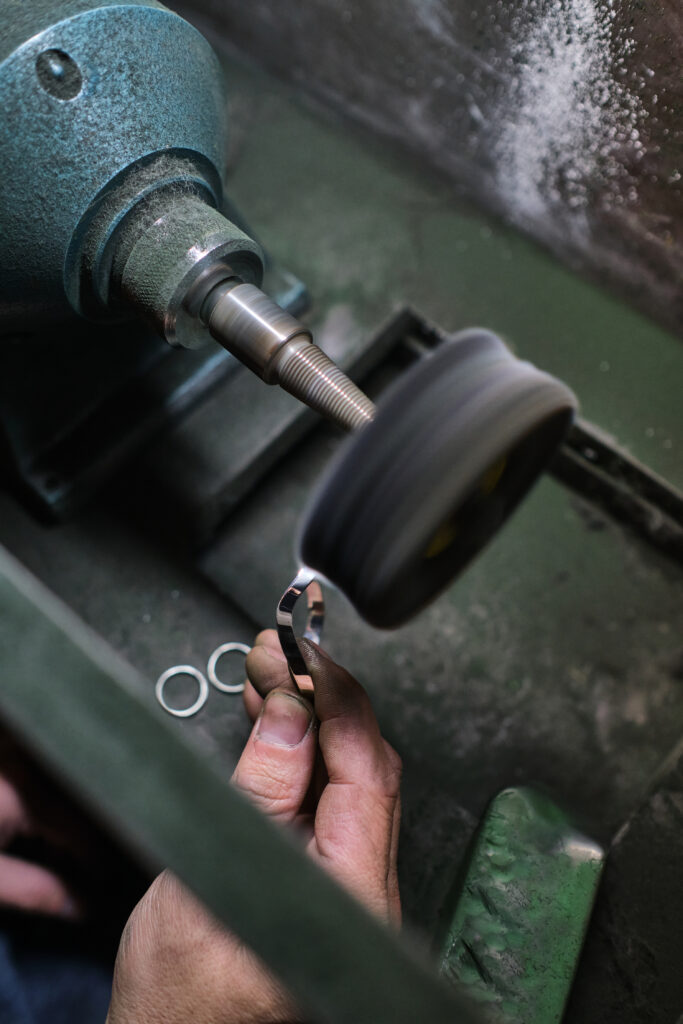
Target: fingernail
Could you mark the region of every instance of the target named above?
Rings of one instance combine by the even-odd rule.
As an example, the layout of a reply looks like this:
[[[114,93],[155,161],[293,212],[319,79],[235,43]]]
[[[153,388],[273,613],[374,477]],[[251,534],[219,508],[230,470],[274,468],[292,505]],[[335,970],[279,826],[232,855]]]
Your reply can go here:
[[[294,747],[301,742],[311,726],[313,712],[311,707],[297,696],[280,691],[273,691],[266,697],[259,719],[257,737],[263,741],[277,746]]]

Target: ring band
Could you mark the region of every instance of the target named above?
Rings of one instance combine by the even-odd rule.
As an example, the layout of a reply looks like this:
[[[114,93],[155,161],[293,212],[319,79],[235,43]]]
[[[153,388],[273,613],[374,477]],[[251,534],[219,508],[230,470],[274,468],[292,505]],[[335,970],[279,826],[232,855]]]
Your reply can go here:
[[[204,705],[208,699],[209,689],[207,680],[202,672],[190,665],[177,665],[168,669],[159,676],[155,688],[155,694],[158,701],[164,710],[175,717],[186,718],[196,714]],[[181,675],[187,675],[196,680],[199,686],[198,696],[194,703],[188,707],[183,709],[174,708],[166,702],[164,695],[164,688],[169,679]]]
[[[246,644],[238,642],[229,642],[218,646],[213,652],[210,657],[207,666],[207,676],[212,685],[221,692],[232,694],[237,694],[243,692],[245,688],[245,682],[233,683],[225,683],[218,679],[216,671],[217,664],[220,658],[225,654],[235,651],[248,655],[252,648]]]
[[[318,644],[321,640],[325,614],[325,608],[322,590],[313,571],[304,567],[298,573],[283,595],[278,604],[276,614],[277,629],[283,651],[287,659],[290,676],[300,692],[311,694],[314,689],[312,678],[308,672],[293,630],[293,613],[297,601],[305,590],[307,598],[308,615],[304,637]]]

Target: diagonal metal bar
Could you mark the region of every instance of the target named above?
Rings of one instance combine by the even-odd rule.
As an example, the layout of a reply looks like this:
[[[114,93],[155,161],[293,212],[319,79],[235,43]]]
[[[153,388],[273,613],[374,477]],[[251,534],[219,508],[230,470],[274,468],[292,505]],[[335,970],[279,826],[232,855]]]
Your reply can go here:
[[[683,494],[668,481],[663,479],[628,453],[619,448],[614,441],[593,424],[578,419],[550,467],[551,474],[562,483],[631,528],[652,544],[679,562],[683,561]]]
[[[642,537],[677,561],[683,561],[683,493],[629,453],[618,446],[614,439],[594,424],[578,418],[547,471],[563,484],[635,531]],[[414,309],[406,306],[395,320],[402,328],[401,346],[411,359],[424,357],[448,337],[439,327],[425,319]]]
[[[175,871],[215,914],[261,956],[316,1019],[334,1024],[414,1024],[466,1024],[475,1020],[471,1010],[440,981],[419,955],[378,923],[306,857],[291,838],[254,810],[199,753],[178,737],[154,706],[140,698],[134,671],[18,563],[0,547],[0,714],[18,731],[40,757],[143,862],[155,868],[163,864]]]

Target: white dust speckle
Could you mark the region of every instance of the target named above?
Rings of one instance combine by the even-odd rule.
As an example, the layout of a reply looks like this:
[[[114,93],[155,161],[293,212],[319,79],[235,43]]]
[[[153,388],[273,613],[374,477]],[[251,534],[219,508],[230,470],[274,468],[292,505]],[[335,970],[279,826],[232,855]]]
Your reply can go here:
[[[416,13],[423,27],[434,36],[439,38],[446,32],[447,26],[445,22],[443,5],[441,0],[421,0],[421,2],[415,5],[416,9]]]
[[[625,168],[625,155],[637,160],[643,149],[639,127],[646,114],[638,95],[628,87],[626,59],[634,46],[626,31],[617,27],[614,0],[526,0],[522,17],[516,18],[509,59],[513,74],[511,86],[501,105],[497,150],[498,186],[520,222],[547,218],[568,205],[577,215],[572,219],[581,233],[588,233],[588,219],[580,216],[598,190],[604,203],[624,202],[624,190],[630,203],[636,197]]]

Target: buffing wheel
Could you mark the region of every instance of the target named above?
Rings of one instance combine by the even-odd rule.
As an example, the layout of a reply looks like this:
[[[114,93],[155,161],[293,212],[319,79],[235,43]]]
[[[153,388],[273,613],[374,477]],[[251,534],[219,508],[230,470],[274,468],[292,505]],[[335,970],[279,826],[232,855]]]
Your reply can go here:
[[[397,627],[421,610],[457,575],[496,532],[552,458],[572,422],[577,400],[564,384],[515,357],[498,337],[487,331],[471,330],[455,335],[406,373],[380,400],[374,420],[349,437],[318,490],[305,517],[299,540],[300,560],[342,590],[369,624],[382,628]]]

